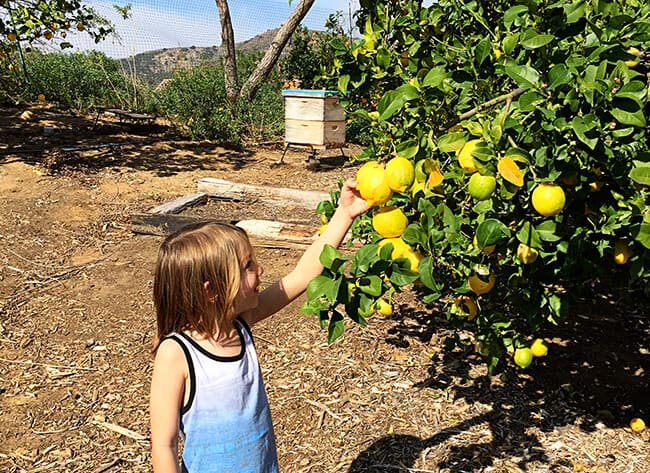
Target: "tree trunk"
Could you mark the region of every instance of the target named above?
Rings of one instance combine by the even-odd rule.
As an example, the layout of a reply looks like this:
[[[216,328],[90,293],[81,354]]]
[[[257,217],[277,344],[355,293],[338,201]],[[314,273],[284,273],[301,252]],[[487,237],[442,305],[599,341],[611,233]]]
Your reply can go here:
[[[234,104],[238,97],[236,56],[234,34],[227,0],[215,0],[219,11],[221,25],[222,47],[224,66],[224,73],[226,96],[229,103]]]
[[[274,66],[287,43],[302,20],[309,11],[315,0],[301,0],[298,4],[285,23],[281,26],[267,51],[254,70],[243,85],[240,93],[240,97],[247,100],[254,98],[262,80],[267,76]],[[224,0],[217,0],[223,2]]]

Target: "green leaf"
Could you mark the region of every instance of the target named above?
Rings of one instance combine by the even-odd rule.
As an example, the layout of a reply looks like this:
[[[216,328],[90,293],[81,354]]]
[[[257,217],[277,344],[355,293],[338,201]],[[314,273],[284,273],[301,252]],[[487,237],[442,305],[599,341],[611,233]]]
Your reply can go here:
[[[566,18],[567,24],[572,24],[577,22],[581,19],[585,17],[586,8],[584,0],[580,0],[570,4],[563,5],[564,11]]]
[[[596,127],[598,118],[594,115],[590,114],[584,117],[574,116],[572,122],[572,126],[575,133],[578,138],[591,149],[595,149],[597,142],[598,144],[599,136],[597,130],[593,133],[588,133]]]
[[[381,68],[386,68],[390,65],[391,59],[390,52],[386,49],[382,47],[380,47],[377,51],[376,59],[377,65],[383,67]]]
[[[348,87],[348,85],[350,81],[350,76],[346,74],[347,75],[341,75],[338,80],[338,91],[344,94],[347,93]]]
[[[504,13],[503,18],[503,22],[508,29],[518,18],[522,13],[528,11],[528,7],[524,5],[518,5],[510,8]]]
[[[326,243],[322,251],[319,259],[321,263],[324,267],[329,269],[335,273],[340,272],[343,267],[343,263],[350,258],[342,254],[339,250],[332,246]]]
[[[650,166],[645,166],[643,167],[637,167],[632,169],[629,174],[630,178],[635,182],[642,185],[650,186]]]
[[[561,240],[561,237],[557,233],[557,224],[552,220],[546,220],[538,225],[535,229],[540,239],[544,241],[551,242],[555,242]]]
[[[440,151],[445,152],[454,152],[458,151],[462,148],[466,141],[464,134],[459,132],[453,132],[441,136],[438,140],[437,144]]]
[[[363,273],[368,272],[369,268],[372,264],[377,258],[378,245],[364,245],[354,255],[352,264],[353,268],[353,272],[359,271]]]
[[[564,64],[557,64],[551,68],[548,73],[548,78],[549,82],[548,87],[552,90],[559,86],[567,84],[571,79],[571,74],[568,69]]]
[[[442,289],[442,285],[435,280],[434,275],[433,260],[431,256],[426,256],[420,261],[419,268],[419,276],[420,280],[424,286],[434,291],[439,291]]]
[[[409,159],[415,156],[418,152],[420,147],[418,143],[413,139],[399,143],[396,147],[396,153],[401,157]]]
[[[519,33],[515,33],[505,37],[502,42],[503,49],[505,54],[509,55],[513,52],[515,48],[519,43]]]
[[[424,78],[422,83],[423,87],[432,87],[436,88],[440,86],[448,76],[444,66],[439,66],[433,68],[428,72]]]
[[[376,297],[382,295],[382,280],[379,276],[373,275],[368,275],[370,276],[360,278],[358,281],[358,286],[360,290],[366,294]]]
[[[518,86],[523,87],[532,87],[537,85],[539,81],[540,75],[536,70],[529,66],[525,65],[517,65],[512,62],[508,62],[505,67],[505,71],[508,76],[515,81]]]
[[[332,279],[324,275],[319,275],[314,278],[309,282],[306,290],[306,294],[308,299],[317,299],[325,295],[326,290],[332,284]]]
[[[525,221],[520,229],[516,235],[519,242],[523,243],[528,246],[539,249],[543,248],[542,247],[542,243],[540,238],[537,232],[530,222]]]
[[[555,39],[554,35],[546,34],[540,34],[532,29],[528,29],[523,35],[520,43],[522,47],[530,50],[539,48],[549,43]]]
[[[497,243],[500,239],[510,237],[511,233],[507,226],[497,219],[487,219],[477,226],[476,235],[478,244],[483,247]]]
[[[414,282],[419,279],[419,274],[408,269],[410,265],[409,261],[405,258],[398,258],[393,264],[392,273],[391,271],[390,280],[391,282],[400,287],[410,284]]]
[[[621,124],[637,126],[638,127],[645,127],[646,123],[645,116],[643,112],[643,108],[639,106],[639,104],[633,100],[627,99],[620,99],[616,98],[614,101],[615,107],[611,111],[612,116]]]
[[[474,56],[474,63],[477,68],[480,67],[483,62],[491,53],[492,49],[490,41],[485,38],[479,42],[475,49]]]
[[[379,111],[381,120],[385,120],[389,118],[397,112],[402,109],[406,102],[419,97],[420,95],[417,89],[413,86],[409,84],[405,84],[396,89],[385,93],[378,105],[377,110]]]
[[[636,241],[642,244],[646,249],[650,249],[650,223],[642,223],[637,226],[631,228],[631,233]]]
[[[344,322],[344,317],[340,312],[335,310],[330,318],[329,322],[328,331],[328,344],[331,344],[343,335],[345,329]]]

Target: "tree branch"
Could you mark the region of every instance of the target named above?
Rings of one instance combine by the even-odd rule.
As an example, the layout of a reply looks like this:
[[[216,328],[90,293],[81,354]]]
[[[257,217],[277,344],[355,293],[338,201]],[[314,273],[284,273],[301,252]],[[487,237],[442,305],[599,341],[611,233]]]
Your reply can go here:
[[[507,94],[502,95],[494,98],[484,103],[480,104],[474,108],[462,114],[458,117],[458,121],[462,121],[471,117],[483,110],[491,107],[499,103],[506,101],[511,101],[528,90],[528,87],[520,87]]]

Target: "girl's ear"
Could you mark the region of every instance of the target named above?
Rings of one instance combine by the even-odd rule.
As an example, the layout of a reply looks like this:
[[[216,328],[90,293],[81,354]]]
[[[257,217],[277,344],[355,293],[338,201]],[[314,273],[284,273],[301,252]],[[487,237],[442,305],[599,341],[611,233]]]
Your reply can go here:
[[[208,302],[213,303],[215,302],[215,296],[214,292],[211,287],[211,285],[209,281],[205,281],[203,284],[203,290]]]

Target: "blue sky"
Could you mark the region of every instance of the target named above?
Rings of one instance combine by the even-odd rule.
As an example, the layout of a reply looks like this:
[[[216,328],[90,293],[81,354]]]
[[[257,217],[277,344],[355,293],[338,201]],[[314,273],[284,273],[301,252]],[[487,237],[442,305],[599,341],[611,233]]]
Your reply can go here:
[[[120,38],[111,38],[97,45],[82,35],[74,35],[71,42],[76,45],[76,50],[98,49],[113,57],[125,57],[148,50],[178,47],[201,46],[212,46],[220,44],[220,24],[215,0],[132,0],[128,1],[102,0],[86,0],[85,3],[95,8],[97,12],[115,24]],[[288,16],[299,0],[293,0],[290,6],[288,0],[229,0],[231,14],[236,41],[241,42],[269,29],[278,27]],[[314,29],[322,29],[329,14],[339,10],[343,12],[347,22],[350,7],[354,10],[358,5],[358,0],[316,0],[311,10],[303,21],[304,25]],[[132,17],[126,20],[122,19],[112,5],[132,4]]]

